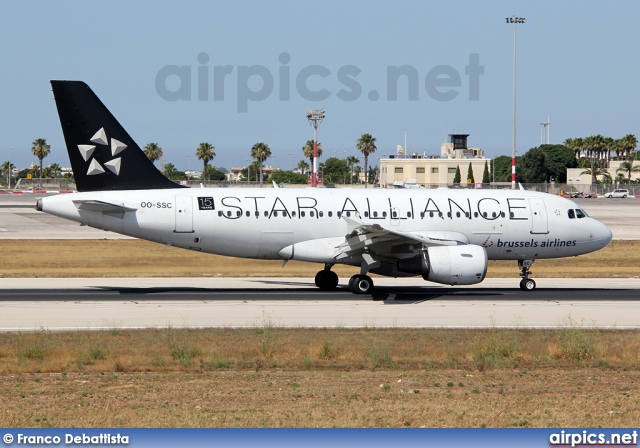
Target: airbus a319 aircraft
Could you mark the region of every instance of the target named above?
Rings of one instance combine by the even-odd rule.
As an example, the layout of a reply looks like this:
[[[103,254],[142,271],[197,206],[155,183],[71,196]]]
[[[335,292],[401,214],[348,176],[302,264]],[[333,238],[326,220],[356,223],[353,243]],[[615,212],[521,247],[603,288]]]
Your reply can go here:
[[[373,282],[368,273],[394,277],[420,276],[427,281],[450,285],[467,285],[483,282],[489,260],[515,260],[519,264],[522,290],[534,290],[536,286],[529,269],[534,260],[577,256],[604,248],[612,239],[611,231],[603,224],[591,218],[573,201],[549,194],[522,190],[426,189],[208,188],[184,188],[165,178],[88,86],[80,81],[51,81],[54,95],[78,192],[42,198],[37,201],[38,210],[89,226],[181,248],[229,256],[260,259],[299,260],[321,264],[325,267],[316,274],[315,283],[321,290],[330,291],[337,287],[339,278],[331,269],[336,263],[359,267],[360,272],[349,279],[349,290],[360,294],[373,292]]]

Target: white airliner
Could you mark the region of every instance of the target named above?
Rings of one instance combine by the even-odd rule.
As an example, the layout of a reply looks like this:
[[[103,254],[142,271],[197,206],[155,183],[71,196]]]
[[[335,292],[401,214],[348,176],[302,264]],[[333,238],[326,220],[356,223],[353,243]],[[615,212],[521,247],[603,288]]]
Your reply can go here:
[[[320,290],[334,290],[338,284],[338,277],[331,269],[336,263],[360,267],[360,272],[349,280],[349,289],[355,293],[371,293],[374,287],[369,272],[387,276],[422,276],[423,280],[450,285],[467,285],[482,282],[486,275],[488,260],[517,260],[521,275],[520,287],[524,290],[536,289],[529,268],[536,259],[571,257],[596,251],[610,244],[612,233],[605,225],[591,218],[573,201],[549,194],[522,190],[437,189],[433,190],[346,189],[212,188],[195,189],[183,188],[168,180],[160,173],[88,86],[80,81],[52,81],[53,90],[76,183],[79,192],[42,198],[37,203],[38,210],[94,227],[164,244],[221,255],[258,259],[299,260],[324,264],[314,279]]]

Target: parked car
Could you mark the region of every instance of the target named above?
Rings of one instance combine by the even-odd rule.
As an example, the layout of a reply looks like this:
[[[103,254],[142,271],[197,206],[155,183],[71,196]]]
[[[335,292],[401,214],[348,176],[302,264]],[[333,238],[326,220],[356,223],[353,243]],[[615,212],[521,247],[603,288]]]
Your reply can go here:
[[[629,195],[629,191],[626,189],[616,189],[611,192],[606,193],[604,196],[607,198],[627,198]]]

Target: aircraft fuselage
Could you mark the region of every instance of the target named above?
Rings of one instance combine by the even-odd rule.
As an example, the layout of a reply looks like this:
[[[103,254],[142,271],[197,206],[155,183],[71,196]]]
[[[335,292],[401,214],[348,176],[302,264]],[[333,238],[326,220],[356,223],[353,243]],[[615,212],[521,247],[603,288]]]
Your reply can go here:
[[[542,259],[574,256],[595,251],[607,245],[611,239],[611,233],[606,226],[586,216],[578,218],[575,211],[581,209],[573,201],[553,195],[523,190],[485,190],[449,189],[427,190],[272,188],[207,188],[199,189],[84,192],[44,198],[41,206],[43,211],[90,226],[156,242],[210,253],[237,257],[271,259],[298,259],[332,264],[335,249],[349,232],[347,218],[357,220],[365,224],[378,224],[389,229],[439,240],[455,240],[486,248],[488,259],[497,260]],[[325,242],[324,248],[302,253],[283,251],[286,247],[310,241]],[[90,201],[99,201],[125,207],[129,211],[111,212],[78,205]],[[398,258],[414,249],[396,250]]]

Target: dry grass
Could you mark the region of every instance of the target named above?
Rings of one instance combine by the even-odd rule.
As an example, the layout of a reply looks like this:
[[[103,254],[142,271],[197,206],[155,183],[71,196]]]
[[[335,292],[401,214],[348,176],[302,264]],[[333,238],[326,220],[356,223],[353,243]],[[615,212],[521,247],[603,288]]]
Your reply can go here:
[[[319,268],[318,264],[291,261],[282,269],[282,261],[249,260],[198,253],[139,240],[55,240],[51,241],[29,240],[0,240],[0,275],[7,277],[197,277],[210,276],[233,277],[251,276],[272,277],[313,277]],[[638,275],[637,267],[640,263],[640,241],[615,241],[608,247],[595,253],[573,258],[536,261],[533,267],[534,276],[538,278],[551,277],[632,277]],[[492,261],[489,265],[488,277],[519,277],[515,261]],[[333,268],[342,278],[356,274],[357,268],[338,265]]]
[[[360,329],[283,329],[264,322],[254,329],[219,329],[193,330],[181,328],[132,331],[115,328],[105,331],[64,333],[43,331],[0,334],[0,427],[385,427],[582,427],[629,427],[637,425],[640,408],[640,331],[606,331],[580,327],[571,322],[557,330],[532,330]],[[224,276],[314,276],[318,265],[291,262],[282,270],[280,262],[250,261],[196,253],[141,241],[0,241],[0,272],[7,277]],[[535,262],[535,277],[636,276],[640,260],[640,241],[617,242],[597,253],[576,258]],[[490,262],[489,277],[517,277],[515,262]],[[351,275],[354,268],[336,267],[339,276]]]
[[[180,328],[131,331],[114,328],[108,331],[63,333],[35,332],[0,334],[0,427],[76,426],[297,427],[445,426],[449,427],[514,426],[542,427],[593,426],[635,426],[640,410],[640,331],[605,331],[568,324],[556,330],[500,330],[330,329],[303,330],[273,327],[268,323],[253,329],[218,329],[196,330]]]

